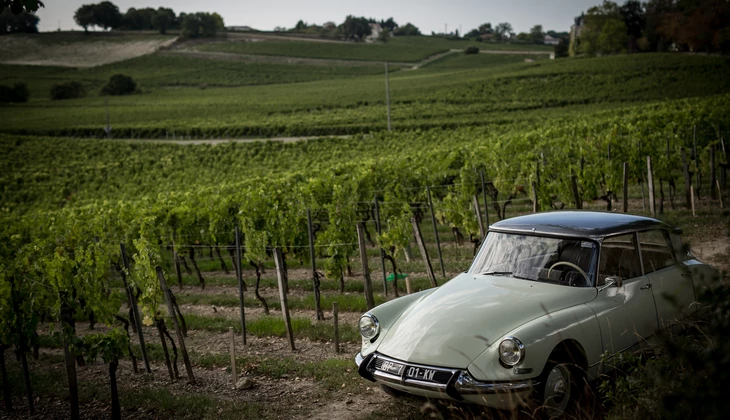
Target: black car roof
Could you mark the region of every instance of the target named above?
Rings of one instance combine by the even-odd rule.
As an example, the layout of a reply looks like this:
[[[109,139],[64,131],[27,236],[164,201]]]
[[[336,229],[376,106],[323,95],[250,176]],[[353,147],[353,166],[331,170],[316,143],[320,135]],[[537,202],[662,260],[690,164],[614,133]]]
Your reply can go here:
[[[491,225],[489,230],[504,231],[518,231],[532,233],[541,233],[555,235],[590,237],[602,237],[625,232],[655,228],[672,229],[669,225],[655,219],[641,216],[619,213],[584,211],[555,211],[553,212],[539,213],[516,217],[500,221]]]

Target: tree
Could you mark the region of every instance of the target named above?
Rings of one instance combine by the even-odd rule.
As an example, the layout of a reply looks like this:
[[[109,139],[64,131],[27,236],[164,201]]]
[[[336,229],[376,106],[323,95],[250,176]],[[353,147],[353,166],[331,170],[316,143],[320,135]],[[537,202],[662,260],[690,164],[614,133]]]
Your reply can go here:
[[[12,33],[37,33],[38,31],[37,26],[40,19],[32,13],[26,12],[24,11],[18,14],[14,14],[10,9],[5,9],[0,15],[0,35]]]
[[[567,41],[563,39],[560,39],[558,44],[554,46],[554,51],[556,59],[557,58],[568,57],[569,55],[569,46]]]
[[[215,37],[223,25],[223,21],[220,15],[199,12],[197,13],[185,15],[182,24],[182,31],[184,36],[189,38],[206,37]]]
[[[476,38],[480,36],[480,33],[478,29],[472,29],[472,30],[464,35],[465,38]]]
[[[27,85],[24,83],[16,83],[12,88],[4,85],[0,85],[0,103],[23,103],[28,101],[30,94]]]
[[[109,1],[105,1],[93,6],[94,24],[101,27],[106,30],[119,28],[121,26],[123,19],[118,7]]]
[[[478,29],[480,34],[490,34],[494,33],[491,23],[483,23],[485,24],[480,25]]]
[[[530,29],[530,38],[531,42],[538,44],[540,44],[544,43],[544,40],[545,34],[544,34],[542,25],[536,25]]]
[[[6,8],[10,9],[12,13],[17,15],[23,12],[36,12],[40,7],[44,7],[43,1],[37,0],[1,0],[0,5],[0,13],[4,12]]]
[[[395,20],[391,17],[384,21],[381,20],[380,24],[383,29],[388,29],[388,31],[393,32],[398,26],[398,24],[394,21]]]
[[[420,31],[417,27],[410,23],[407,23],[407,24],[403,26],[399,26],[394,32],[395,37],[396,36],[416,36],[421,35]]]
[[[390,39],[392,32],[386,28],[383,28],[379,34],[378,37],[378,41],[385,43]]]
[[[111,77],[106,85],[102,88],[101,95],[124,95],[132,93],[136,90],[136,82],[129,76],[121,74],[116,74]]]
[[[628,37],[626,34],[626,26],[620,12],[619,7],[616,3],[605,0],[601,5],[592,7],[585,13],[585,26],[580,38],[577,52],[592,55],[599,53],[611,53],[621,51],[628,43]],[[602,36],[604,30],[608,32]]]
[[[506,22],[502,22],[504,23],[499,23],[495,28],[494,33],[497,35],[498,39],[502,40],[509,36],[513,29],[510,23]]]
[[[524,32],[521,32],[517,34],[516,39],[521,42],[529,42],[530,40],[530,36],[529,34]]]
[[[69,82],[61,83],[53,85],[50,91],[50,98],[53,100],[59,100],[79,98],[86,96],[86,91],[84,87],[80,82],[76,81],[71,81]]]
[[[174,23],[175,19],[175,14],[173,10],[169,8],[160,7],[152,17],[152,24],[155,29],[159,30],[161,34],[166,34],[167,29]]]
[[[630,41],[630,50],[633,51],[637,49],[637,40],[642,37],[646,24],[645,6],[639,0],[628,0],[624,5],[620,7],[619,11],[623,19]]]
[[[371,34],[371,29],[369,25],[369,21],[363,17],[355,17],[351,15],[348,15],[345,20],[343,24],[343,34],[346,39],[350,40],[360,41]]]
[[[94,5],[83,5],[78,9],[77,9],[74,15],[74,19],[77,24],[83,28],[87,34],[90,26],[95,26]]]

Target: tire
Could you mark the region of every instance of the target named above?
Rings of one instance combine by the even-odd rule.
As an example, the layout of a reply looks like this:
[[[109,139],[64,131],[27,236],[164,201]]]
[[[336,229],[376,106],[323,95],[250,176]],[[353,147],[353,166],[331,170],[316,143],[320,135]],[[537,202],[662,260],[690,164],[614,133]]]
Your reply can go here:
[[[537,389],[538,392],[537,399],[540,406],[538,410],[542,414],[544,418],[561,418],[569,416],[577,412],[579,398],[582,381],[582,370],[572,362],[566,354],[562,352],[554,352],[550,357],[540,378],[540,384]]]
[[[404,396],[406,394],[401,391],[395,389],[383,384],[379,384],[381,389],[387,394],[392,397],[397,398]]]

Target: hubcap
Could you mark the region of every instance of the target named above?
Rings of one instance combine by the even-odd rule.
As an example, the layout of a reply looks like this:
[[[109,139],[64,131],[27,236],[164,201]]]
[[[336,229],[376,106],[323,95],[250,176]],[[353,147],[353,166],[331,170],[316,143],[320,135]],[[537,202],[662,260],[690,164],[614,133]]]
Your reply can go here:
[[[543,398],[544,404],[550,416],[558,416],[564,413],[567,408],[570,401],[570,396],[571,392],[570,385],[570,373],[568,369],[565,365],[556,365],[549,373],[546,380],[545,389]]]

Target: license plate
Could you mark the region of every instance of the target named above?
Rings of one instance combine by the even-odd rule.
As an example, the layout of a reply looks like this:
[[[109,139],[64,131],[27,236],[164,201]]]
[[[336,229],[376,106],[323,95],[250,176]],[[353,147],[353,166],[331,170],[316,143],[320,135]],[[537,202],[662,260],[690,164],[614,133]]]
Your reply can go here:
[[[399,376],[401,375],[405,366],[404,365],[388,361],[383,361],[382,366],[381,364],[380,370],[385,372]]]
[[[437,372],[436,370],[424,368],[414,367],[408,367],[406,371],[406,377],[418,380],[425,381],[434,381],[434,377]]]

